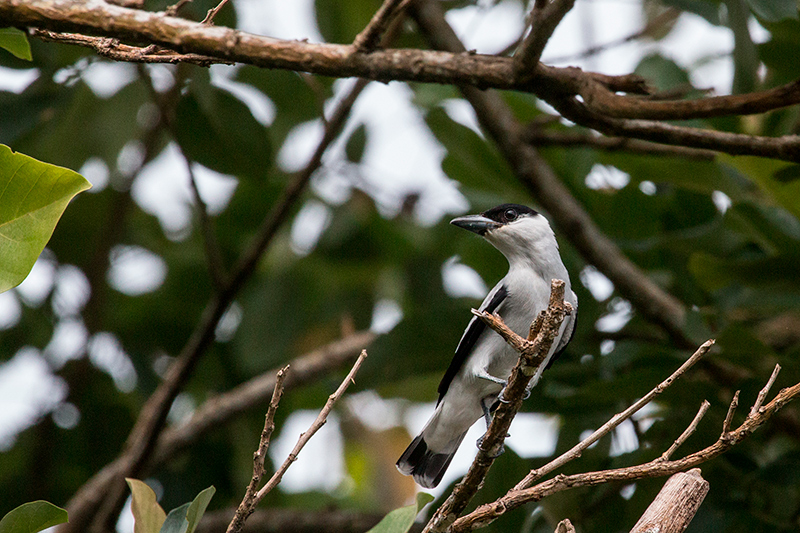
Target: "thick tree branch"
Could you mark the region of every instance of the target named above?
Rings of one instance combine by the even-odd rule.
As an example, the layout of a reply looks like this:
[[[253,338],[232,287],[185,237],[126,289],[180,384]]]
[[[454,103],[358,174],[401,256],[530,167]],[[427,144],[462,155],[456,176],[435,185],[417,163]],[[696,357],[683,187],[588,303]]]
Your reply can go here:
[[[693,100],[652,101],[613,94],[618,91],[646,94],[650,91],[642,79],[631,75],[619,77],[586,73],[574,67],[560,69],[538,63],[530,74],[520,77],[519,65],[528,61],[470,53],[449,53],[410,49],[375,50],[365,54],[355,45],[318,44],[274,39],[151,12],[112,5],[99,0],[72,2],[53,0],[0,0],[0,23],[19,27],[105,36],[131,42],[158,45],[186,54],[196,54],[265,67],[302,71],[337,77],[357,77],[385,81],[394,80],[427,82],[534,92],[546,100],[580,94],[587,105],[601,113],[614,117],[662,119],[679,119],[737,114],[761,113],[800,102],[800,81],[764,92]],[[558,1],[547,7],[553,11],[546,20],[556,23],[570,5],[569,1]],[[536,36],[529,47],[524,45],[522,57],[538,58]],[[378,31],[370,30],[364,40],[373,40]],[[546,23],[539,35],[549,36]]]
[[[659,493],[632,529],[630,533],[681,533],[686,529],[696,513],[709,490],[709,483],[703,479],[699,468],[695,468],[687,472],[682,472],[675,474],[668,479]]]

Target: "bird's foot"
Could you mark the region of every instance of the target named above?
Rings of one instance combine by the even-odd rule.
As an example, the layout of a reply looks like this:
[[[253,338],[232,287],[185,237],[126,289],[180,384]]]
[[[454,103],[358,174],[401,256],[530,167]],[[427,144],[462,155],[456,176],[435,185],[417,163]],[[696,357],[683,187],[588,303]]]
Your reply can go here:
[[[498,457],[504,453],[505,449],[505,445],[501,442],[499,450],[494,454],[490,454],[490,458],[494,459]],[[479,449],[480,448],[482,444],[485,437],[485,433],[476,441],[476,445]],[[511,435],[507,434],[506,436],[507,438]]]

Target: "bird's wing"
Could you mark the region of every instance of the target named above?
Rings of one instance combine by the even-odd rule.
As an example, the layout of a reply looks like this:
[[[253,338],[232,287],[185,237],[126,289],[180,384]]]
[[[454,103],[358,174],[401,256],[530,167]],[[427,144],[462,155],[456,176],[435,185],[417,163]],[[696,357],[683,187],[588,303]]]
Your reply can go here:
[[[457,347],[453,358],[440,383],[438,389],[439,397],[436,404],[440,402],[446,393],[452,381],[463,365],[472,351],[479,337],[484,331],[486,327],[485,323],[477,317],[473,316],[462,336],[462,337]],[[479,309],[490,313],[495,312],[506,297],[508,293],[506,288],[501,282],[488,294]]]
[[[577,325],[577,296],[573,293],[573,298],[576,303],[573,306],[573,310],[571,314],[565,317],[566,325],[555,351],[549,360],[545,368],[545,370],[550,368],[552,365],[565,350],[573,335]]]

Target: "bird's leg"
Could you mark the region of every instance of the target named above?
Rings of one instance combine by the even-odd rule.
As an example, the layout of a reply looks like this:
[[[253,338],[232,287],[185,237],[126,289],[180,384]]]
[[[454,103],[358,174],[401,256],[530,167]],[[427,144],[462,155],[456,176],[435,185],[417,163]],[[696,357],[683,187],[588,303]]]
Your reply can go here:
[[[486,425],[486,433],[479,438],[476,443],[477,447],[480,447],[489,428],[492,418],[492,410],[486,402],[487,398],[481,399],[480,403],[483,413],[484,418]],[[493,458],[500,456],[504,451],[504,444],[502,444],[497,454],[492,457]],[[506,436],[507,437],[511,436],[508,433]]]
[[[503,386],[504,388],[507,384],[507,381],[496,377],[488,373],[487,369],[483,369],[474,375],[479,378],[484,379]]]
[[[488,431],[492,418],[490,407],[486,403],[486,398],[482,398],[480,402],[483,413],[483,415],[485,422],[487,431]]]

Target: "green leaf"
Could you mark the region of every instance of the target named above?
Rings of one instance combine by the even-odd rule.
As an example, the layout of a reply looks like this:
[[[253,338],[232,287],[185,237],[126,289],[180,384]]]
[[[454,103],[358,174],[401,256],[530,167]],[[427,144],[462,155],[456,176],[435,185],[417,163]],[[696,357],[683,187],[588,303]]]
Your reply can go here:
[[[166,514],[156,500],[156,496],[152,489],[145,483],[139,480],[130,478],[126,478],[132,494],[132,512],[134,516],[134,533],[159,533],[166,519]]]
[[[91,187],[90,183],[79,174],[71,170],[41,162],[23,154],[15,153],[7,146],[0,144],[0,292],[4,292],[22,282],[28,274],[50,238],[57,223],[69,202],[76,194]]]
[[[29,43],[24,32],[15,28],[0,28],[0,47],[6,50],[18,58],[30,61],[32,61],[32,57]]]
[[[759,17],[769,22],[777,22],[784,19],[798,19],[798,5],[797,0],[746,0],[752,11]]]
[[[361,124],[355,129],[346,143],[345,151],[348,160],[355,163],[359,163],[363,157],[366,141],[366,129],[364,124]]]
[[[67,511],[48,502],[44,501],[35,501],[21,505],[6,514],[0,522],[0,533],[35,533],[56,525],[68,522]]]
[[[191,504],[187,503],[172,510],[167,516],[160,530],[160,533],[187,533],[189,527],[189,523],[187,519],[187,512]]]
[[[425,493],[418,493],[415,504],[393,510],[382,519],[378,524],[368,531],[368,533],[405,533],[411,528],[417,515],[422,508],[435,499],[432,495]]]
[[[191,93],[181,99],[176,110],[176,137],[181,147],[191,159],[209,168],[225,174],[240,176],[263,181],[271,165],[272,159],[272,152],[267,129],[254,119],[247,106],[235,97],[225,91],[213,87],[201,96]]]
[[[188,523],[188,533],[193,533],[200,521],[210,501],[214,495],[216,490],[212,485],[206,489],[200,492],[191,503],[188,509],[186,516]]]

